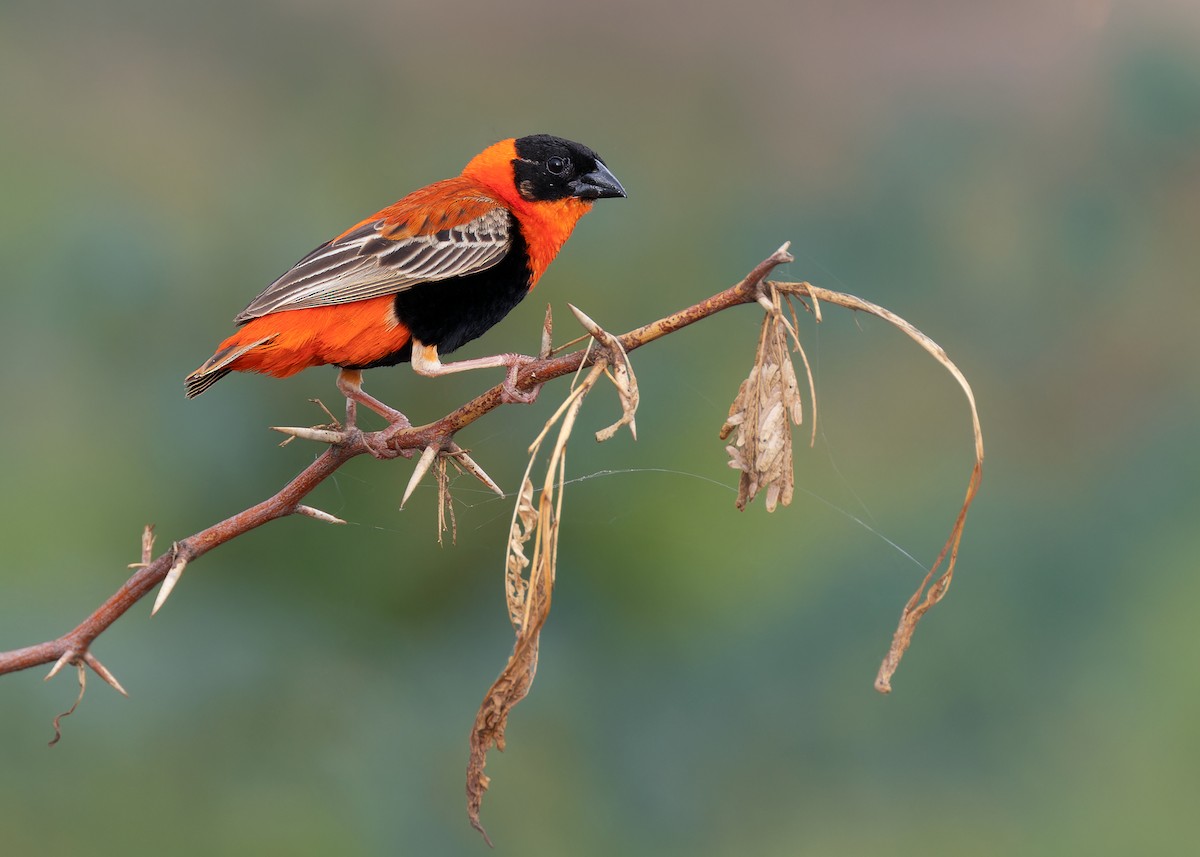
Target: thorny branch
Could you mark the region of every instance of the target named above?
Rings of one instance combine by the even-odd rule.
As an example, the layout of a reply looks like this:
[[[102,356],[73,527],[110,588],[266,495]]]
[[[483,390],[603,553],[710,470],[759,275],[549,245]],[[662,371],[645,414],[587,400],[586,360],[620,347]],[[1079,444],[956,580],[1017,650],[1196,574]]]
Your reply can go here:
[[[74,629],[53,640],[0,654],[0,675],[60,661],[62,667],[87,658],[94,640],[167,577],[170,570],[181,560],[190,563],[223,544],[266,523],[292,514],[311,515],[315,511],[300,502],[348,461],[384,443],[395,451],[451,450],[455,434],[502,405],[503,384],[499,384],[434,422],[398,431],[385,438],[387,430],[346,436],[331,432],[331,446],[272,497],[180,541],[139,569],[109,598]],[[783,247],[749,273],[742,282],[699,303],[617,337],[627,353],[720,311],[757,300],[757,287],[776,265],[792,260]],[[579,371],[590,351],[584,348],[565,355],[537,359],[523,366],[516,379],[516,387],[525,392],[537,385]],[[111,676],[97,670],[111,684]]]
[[[514,382],[522,392],[602,362],[616,347],[625,354],[731,307],[759,302],[769,313],[760,342],[760,355],[749,381],[757,399],[744,384],[722,437],[750,418],[755,425],[786,426],[787,418],[799,423],[800,405],[798,386],[786,354],[788,339],[802,355],[795,329],[781,313],[781,297],[799,299],[820,321],[819,302],[874,314],[899,328],[947,368],[962,388],[970,406],[976,454],[966,498],[944,548],[903,611],[900,622],[876,680],[876,688],[884,693],[921,617],[945,595],[951,581],[966,515],[981,480],[983,453],[982,434],[972,391],[965,378],[939,346],[910,324],[881,307],[858,298],[803,283],[780,283],[766,280],[776,266],[793,260],[785,244],[735,285],[700,302],[614,338],[575,311],[596,342],[615,341],[599,349],[590,346],[552,357],[545,335],[541,355],[522,366]],[[436,461],[443,482],[447,458],[501,494],[492,481],[454,440],[458,432],[501,406],[504,384],[497,385],[434,422],[422,426],[369,432],[320,429],[280,429],[294,436],[329,444],[328,448],[272,497],[175,543],[154,558],[151,527],[143,535],[141,562],[130,565],[136,572],[110,597],[71,631],[46,642],[0,653],[0,675],[53,663],[47,680],[69,664],[78,668],[82,693],[86,666],[124,695],[125,689],[91,651],[93,641],[134,605],[161,584],[154,612],[162,605],[187,566],[210,551],[266,523],[294,514],[336,524],[346,522],[301,501],[353,457],[385,451],[404,458],[422,453],[409,490]],[[791,475],[778,468],[779,451],[784,445],[790,472],[790,442],[774,444],[751,475],[742,436],[730,451],[752,488],[739,490],[739,507],[749,501],[758,487],[766,486],[770,505],[790,497]],[[536,635],[550,603],[548,589],[541,587],[546,595],[536,621],[518,624],[518,643],[499,685],[517,664],[524,663],[530,681],[536,661]],[[499,708],[491,725],[473,732],[473,752],[489,743],[503,746],[503,721],[511,702]],[[520,523],[531,501],[524,483],[518,499],[513,539],[518,551],[529,522]],[[471,811],[473,823],[478,824],[478,801],[487,785],[480,758]],[[522,585],[513,579],[510,567],[510,610]],[[632,412],[624,393],[625,422],[633,431]],[[619,383],[620,365],[610,363],[609,376]],[[771,379],[783,387],[773,392],[762,387]],[[784,420],[770,411],[778,405],[785,410]],[[944,572],[935,578],[939,566],[948,559]],[[512,675],[517,685],[528,681]]]

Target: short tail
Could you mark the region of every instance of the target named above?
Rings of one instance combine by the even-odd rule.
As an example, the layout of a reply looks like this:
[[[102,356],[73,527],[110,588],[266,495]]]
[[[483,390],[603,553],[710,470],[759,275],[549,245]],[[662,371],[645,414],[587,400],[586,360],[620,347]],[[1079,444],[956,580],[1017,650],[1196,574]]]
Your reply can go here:
[[[227,346],[219,350],[204,364],[185,378],[185,396],[190,399],[199,395],[233,370],[231,364],[250,351],[273,340],[277,334],[272,334],[247,344]]]

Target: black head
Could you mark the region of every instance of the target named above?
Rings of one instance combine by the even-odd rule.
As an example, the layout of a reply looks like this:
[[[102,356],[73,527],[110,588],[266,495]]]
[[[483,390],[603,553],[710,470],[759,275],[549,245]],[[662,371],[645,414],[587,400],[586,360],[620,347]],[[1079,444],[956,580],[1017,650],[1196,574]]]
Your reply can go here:
[[[541,134],[515,139],[517,158],[514,162],[514,173],[517,189],[522,198],[529,201],[550,201],[574,197],[589,200],[608,197],[623,197],[627,195],[620,183],[593,150],[583,145],[554,136]]]

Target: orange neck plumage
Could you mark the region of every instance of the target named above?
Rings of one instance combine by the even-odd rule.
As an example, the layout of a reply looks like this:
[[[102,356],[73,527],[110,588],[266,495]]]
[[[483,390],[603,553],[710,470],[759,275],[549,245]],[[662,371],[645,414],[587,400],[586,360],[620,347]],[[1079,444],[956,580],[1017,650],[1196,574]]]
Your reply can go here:
[[[462,176],[478,182],[486,187],[508,206],[518,221],[527,244],[531,272],[530,289],[534,285],[550,264],[571,234],[577,222],[592,207],[592,201],[572,197],[551,201],[527,201],[517,191],[512,163],[517,157],[514,139],[508,139],[492,145],[471,160],[462,171]]]

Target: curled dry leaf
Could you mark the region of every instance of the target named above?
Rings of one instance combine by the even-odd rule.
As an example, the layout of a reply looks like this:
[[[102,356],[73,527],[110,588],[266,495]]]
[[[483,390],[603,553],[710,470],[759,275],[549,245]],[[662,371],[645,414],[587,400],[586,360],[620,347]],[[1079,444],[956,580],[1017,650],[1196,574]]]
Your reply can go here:
[[[48,742],[48,746],[53,746],[59,742],[62,736],[61,721],[66,717],[74,713],[83,699],[86,689],[86,671],[82,661],[76,661],[79,690],[76,700],[69,709],[59,714],[53,718],[54,737]]]
[[[141,557],[140,562],[132,563],[128,564],[127,568],[145,568],[150,564],[153,558],[153,548],[155,540],[155,524],[146,524],[143,530],[141,540]]]
[[[613,352],[614,362],[610,371],[605,372],[616,389],[622,409],[622,417],[610,426],[596,432],[595,437],[598,442],[603,442],[612,438],[622,426],[628,426],[632,437],[636,440],[636,426],[635,417],[639,402],[639,392],[636,378],[633,373],[627,354],[616,339],[612,338],[615,347]]]
[[[566,443],[587,389],[575,389],[547,424],[531,448],[531,457],[519,491],[506,551],[505,588],[508,613],[516,635],[513,652],[500,675],[488,691],[477,713],[471,734],[466,787],[469,820],[490,846],[491,842],[479,818],[483,796],[491,781],[484,772],[488,752],[493,746],[503,752],[508,714],[528,693],[536,673],[540,632],[550,608],[556,565],[558,529]],[[533,483],[530,475],[542,442],[551,427],[561,419],[559,438],[550,457],[542,492],[535,506]],[[531,538],[533,542],[532,557],[525,552]]]
[[[771,289],[770,298],[764,297],[762,301],[769,308],[763,319],[754,364],[747,379],[742,383],[719,435],[724,440],[736,431],[734,442],[726,448],[730,456],[730,466],[741,472],[736,506],[740,511],[765,488],[767,511],[774,511],[778,504],[790,505],[794,487],[791,423],[803,424],[803,405],[789,351],[789,338],[803,355],[795,328],[785,316],[779,291]],[[807,371],[811,392],[814,388],[811,371]],[[809,362],[804,358],[806,371]]]
[[[854,296],[822,289],[807,283],[772,283],[767,284],[774,293],[811,299],[815,308],[820,301],[871,314],[883,319],[908,336],[938,361],[955,379],[967,399],[972,424],[975,458],[964,500],[947,539],[938,556],[905,606],[889,649],[882,662],[874,685],[879,692],[888,693],[891,689],[890,681],[910,643],[918,623],[928,610],[944,597],[952,581],[967,514],[981,482],[984,449],[981,425],[972,389],[965,376],[938,344],[906,320],[878,305]],[[935,576],[945,560],[946,565],[940,576]]]
[[[575,306],[568,304],[569,308],[593,339],[593,345],[603,349],[604,357],[596,361],[596,365],[608,364],[607,376],[616,389],[622,408],[622,416],[618,421],[596,433],[597,442],[603,442],[612,438],[622,426],[629,426],[631,436],[636,439],[635,415],[640,400],[637,382],[626,350],[620,339],[607,332],[586,314]]]
[[[519,490],[506,553],[506,598],[511,622],[517,634],[521,631],[528,602],[527,596],[528,584],[525,571],[531,563],[525,552],[525,546],[534,533],[539,519],[538,510],[533,504],[533,484],[527,471]]]
[[[530,459],[519,489],[506,548],[505,569],[505,591],[508,614],[516,636],[513,651],[505,667],[484,698],[472,727],[466,786],[468,814],[472,826],[491,844],[479,817],[483,796],[491,782],[484,771],[490,748],[504,749],[507,718],[512,708],[528,694],[537,670],[540,634],[549,612],[556,572],[558,537],[562,510],[566,448],[584,399],[601,377],[607,376],[615,384],[624,410],[621,420],[605,432],[608,438],[622,425],[629,425],[632,433],[637,402],[637,386],[627,357],[617,341],[584,316],[590,334],[606,348],[587,374],[576,383],[529,448]],[[541,490],[536,499],[532,471],[543,443],[556,424],[559,430],[547,464]]]

